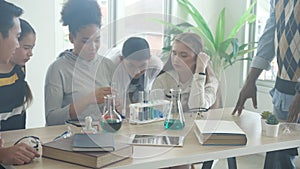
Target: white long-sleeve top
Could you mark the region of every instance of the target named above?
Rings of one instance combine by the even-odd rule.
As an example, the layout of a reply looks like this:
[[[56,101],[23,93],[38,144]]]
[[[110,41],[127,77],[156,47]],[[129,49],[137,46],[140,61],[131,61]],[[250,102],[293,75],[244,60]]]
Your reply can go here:
[[[164,89],[165,95],[167,95],[172,88],[176,89],[177,87],[181,88],[181,101],[183,109],[183,111],[188,111],[189,109],[202,108],[208,109],[209,108],[215,103],[216,99],[216,95],[218,87],[218,81],[216,77],[212,76],[207,80],[206,75],[201,75],[197,73],[195,73],[189,81],[185,83],[184,84],[179,81],[179,77],[178,73],[174,70],[171,70],[164,73],[157,77],[157,78],[154,82],[152,89]]]

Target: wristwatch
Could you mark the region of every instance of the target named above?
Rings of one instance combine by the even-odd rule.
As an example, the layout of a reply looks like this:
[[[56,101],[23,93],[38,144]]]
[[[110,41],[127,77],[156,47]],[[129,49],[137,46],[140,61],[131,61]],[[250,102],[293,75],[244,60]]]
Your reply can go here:
[[[300,93],[300,82],[299,82],[297,83],[296,83],[295,87],[295,91],[299,93]]]

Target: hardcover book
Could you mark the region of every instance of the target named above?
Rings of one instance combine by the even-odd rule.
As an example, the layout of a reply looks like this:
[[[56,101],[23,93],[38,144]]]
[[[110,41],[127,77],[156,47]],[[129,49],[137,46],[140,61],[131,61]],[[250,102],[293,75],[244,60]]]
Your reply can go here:
[[[94,152],[96,151],[84,152],[77,152],[72,150],[72,145],[74,140],[74,136],[72,136],[72,137],[55,141],[50,142],[42,145],[43,152],[42,156],[44,157],[71,163],[94,168],[98,168],[103,167],[108,165],[122,160],[131,157],[133,152],[133,148],[132,146],[127,144],[115,143],[115,147],[114,151],[110,152],[106,151],[102,151]]]
[[[204,145],[212,145],[217,146],[215,145],[224,146],[235,146],[246,145],[247,141],[247,138],[245,133],[234,121],[216,120],[195,120],[194,123],[195,123],[195,127],[194,132],[200,143]]]

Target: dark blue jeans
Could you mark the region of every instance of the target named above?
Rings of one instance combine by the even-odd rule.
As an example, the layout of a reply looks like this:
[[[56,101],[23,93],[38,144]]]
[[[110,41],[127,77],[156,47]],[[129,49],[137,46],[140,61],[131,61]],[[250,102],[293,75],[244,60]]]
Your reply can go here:
[[[293,149],[288,149],[275,151],[269,152],[266,153],[266,157],[264,167],[264,169],[295,169],[295,165],[294,162],[295,158],[298,154],[298,152],[297,148],[291,148]],[[287,118],[288,113],[287,111],[283,111],[281,107],[278,107],[274,106],[273,111],[274,114],[281,120],[286,120]],[[274,102],[274,97],[273,99],[273,104]]]
[[[288,149],[276,151],[268,152],[266,154],[264,169],[295,169],[295,167],[294,160],[296,155],[298,155],[298,153],[297,148],[291,148],[293,149]]]

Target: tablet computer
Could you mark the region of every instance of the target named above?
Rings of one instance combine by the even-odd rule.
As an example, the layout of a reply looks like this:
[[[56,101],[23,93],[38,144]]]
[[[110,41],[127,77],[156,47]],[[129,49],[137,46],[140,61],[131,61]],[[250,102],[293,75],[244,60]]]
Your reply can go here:
[[[131,136],[132,138],[131,144],[136,145],[141,145],[158,146],[183,146],[184,136],[177,136],[159,135],[154,135],[138,134],[134,134]]]

